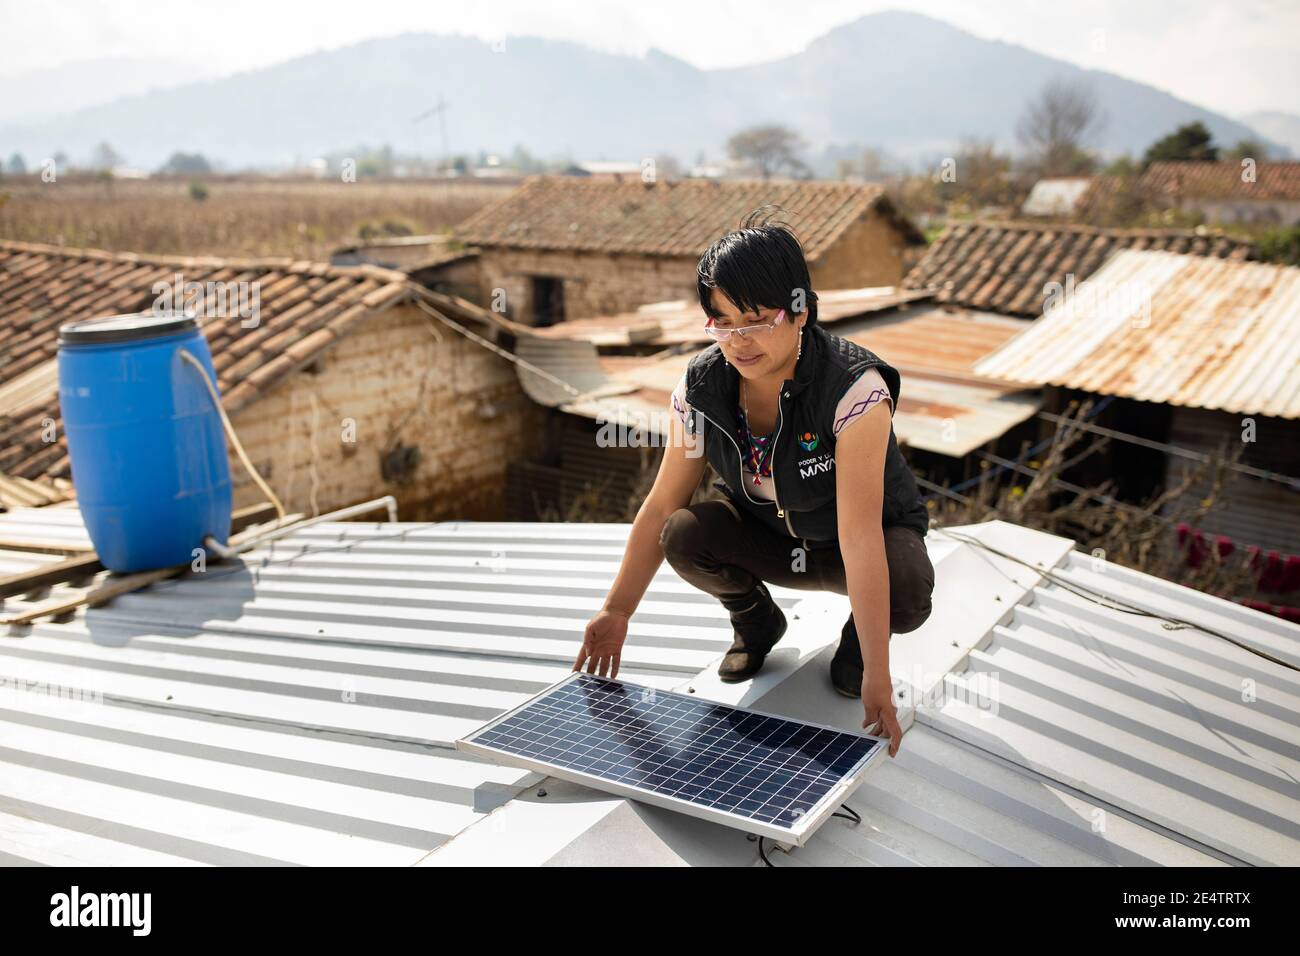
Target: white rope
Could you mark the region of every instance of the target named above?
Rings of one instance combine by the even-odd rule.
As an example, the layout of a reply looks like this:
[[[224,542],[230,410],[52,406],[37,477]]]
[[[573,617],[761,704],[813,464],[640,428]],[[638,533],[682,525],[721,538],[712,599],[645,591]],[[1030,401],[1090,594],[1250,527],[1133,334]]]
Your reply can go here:
[[[255,483],[267,497],[276,510],[279,522],[285,522],[286,513],[283,505],[253,466],[242,445],[223,407],[218,393],[207,371],[199,360],[187,350],[180,349],[180,357],[197,369],[203,380],[222,422],[226,433],[240,460]]]
[[[443,322],[467,337],[509,361],[555,383],[575,396],[583,396],[583,392],[574,386],[551,373],[503,349],[497,345],[450,319],[421,299],[415,299],[414,304],[427,313]]]
[[[318,452],[316,444],[316,435],[319,418],[319,403],[314,389],[309,386],[308,392],[312,410],[311,427],[309,441],[309,499],[313,518],[321,513],[318,502],[319,475],[317,468]]]

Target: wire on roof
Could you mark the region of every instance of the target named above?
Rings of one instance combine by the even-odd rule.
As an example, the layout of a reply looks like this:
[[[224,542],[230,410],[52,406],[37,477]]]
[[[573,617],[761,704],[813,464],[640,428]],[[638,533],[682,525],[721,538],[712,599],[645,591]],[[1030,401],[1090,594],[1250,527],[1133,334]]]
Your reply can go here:
[[[513,354],[457,323],[429,305],[421,297],[414,300],[417,306],[430,315],[438,319],[472,340],[518,366],[523,367],[563,388],[576,397],[580,397],[584,393],[569,383]]]
[[[1161,451],[1201,463],[1206,463],[1214,460],[1212,456],[1206,453],[1121,432],[1081,420],[1069,420],[1053,413],[1038,411],[1037,416],[1043,419],[1057,424],[1068,422],[1084,430],[1152,449]],[[1225,463],[1228,468],[1254,477],[1284,484],[1296,490],[1300,490],[1300,479],[1269,470],[1236,463]]]
[[[944,534],[1024,566],[1064,589],[1083,599],[1110,610],[1154,619],[1182,627],[1195,629],[1225,641],[1272,663],[1290,670],[1300,672],[1300,667],[1276,657],[1262,650],[1207,626],[1192,621],[1158,613],[1130,604],[1084,585],[1072,582],[1057,575],[1053,571],[997,549],[978,539],[950,529],[938,529]]]
[[[980,484],[1009,469],[1005,466],[999,466],[958,484],[947,490],[952,494],[956,494],[969,488]],[[1069,420],[1070,424],[1080,424],[1087,419],[1093,417],[1106,407],[1114,400],[1114,396],[1106,396],[1095,405],[1083,419]],[[1025,456],[1032,457],[1053,443],[1057,438],[1053,435],[1041,441],[1025,452]],[[932,500],[936,496],[932,494],[922,499],[926,501]]]
[[[851,824],[856,826],[862,822],[862,816],[846,804],[841,804],[839,810],[832,813],[832,817],[849,820]],[[759,854],[761,859],[765,866],[775,868],[765,851],[764,840],[767,839],[759,835],[757,838]]]

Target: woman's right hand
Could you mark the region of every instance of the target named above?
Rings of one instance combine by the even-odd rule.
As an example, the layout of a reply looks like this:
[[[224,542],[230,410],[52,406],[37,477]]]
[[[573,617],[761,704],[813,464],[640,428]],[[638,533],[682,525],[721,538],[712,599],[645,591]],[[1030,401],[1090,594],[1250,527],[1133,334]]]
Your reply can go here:
[[[629,617],[621,612],[603,609],[587,623],[582,647],[572,669],[575,673],[586,667],[587,673],[614,678],[618,673],[622,648],[627,636]]]

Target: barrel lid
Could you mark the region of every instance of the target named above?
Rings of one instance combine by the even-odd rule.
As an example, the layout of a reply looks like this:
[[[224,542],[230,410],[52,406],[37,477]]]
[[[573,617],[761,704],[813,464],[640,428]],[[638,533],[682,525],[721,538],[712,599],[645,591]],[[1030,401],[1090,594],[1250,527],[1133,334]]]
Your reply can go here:
[[[58,331],[60,344],[83,344],[120,343],[161,337],[199,328],[195,313],[167,311],[163,310],[102,317],[63,324]]]

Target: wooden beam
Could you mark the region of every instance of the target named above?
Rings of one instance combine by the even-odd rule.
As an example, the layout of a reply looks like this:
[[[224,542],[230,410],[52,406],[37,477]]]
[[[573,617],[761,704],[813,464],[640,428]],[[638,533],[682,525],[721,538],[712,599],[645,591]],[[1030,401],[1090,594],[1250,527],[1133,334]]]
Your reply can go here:
[[[0,600],[98,573],[105,569],[96,554],[92,553],[73,557],[24,572],[0,578]],[[267,502],[257,505],[239,509],[232,514],[232,534],[238,534],[248,528],[275,518],[275,508]],[[80,592],[73,606],[80,604],[88,592]],[[126,590],[133,590],[151,582],[145,580]],[[120,582],[130,581],[135,576],[130,575],[116,580]],[[141,572],[142,575],[151,575],[158,572]],[[166,577],[176,569],[168,569]],[[41,611],[42,615],[57,612]],[[114,581],[111,577],[105,586]],[[49,605],[46,607],[57,607],[61,605]]]

